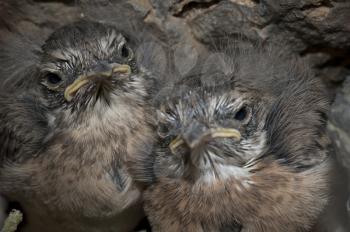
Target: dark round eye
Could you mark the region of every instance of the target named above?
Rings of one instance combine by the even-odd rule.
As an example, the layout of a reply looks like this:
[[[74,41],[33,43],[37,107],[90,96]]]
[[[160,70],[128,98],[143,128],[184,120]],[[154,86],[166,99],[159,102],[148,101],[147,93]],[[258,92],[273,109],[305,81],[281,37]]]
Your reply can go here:
[[[162,138],[164,138],[168,136],[170,131],[168,125],[161,123],[160,123],[158,127],[158,131],[157,129],[158,135]]]
[[[237,111],[234,117],[234,119],[239,120],[237,121],[242,121],[246,118],[247,114],[247,110],[246,107],[242,107],[239,111]]]
[[[125,45],[124,44],[121,48],[121,56],[124,58],[128,58],[130,56],[130,52],[129,48]]]
[[[56,85],[62,82],[62,78],[58,75],[54,73],[49,73],[47,74],[46,75],[46,79],[49,84]]]

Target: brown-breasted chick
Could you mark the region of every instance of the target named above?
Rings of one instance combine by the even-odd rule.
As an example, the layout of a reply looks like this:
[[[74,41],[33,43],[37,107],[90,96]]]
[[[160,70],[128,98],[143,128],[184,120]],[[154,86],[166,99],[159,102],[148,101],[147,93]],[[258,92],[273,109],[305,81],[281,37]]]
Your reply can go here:
[[[82,21],[65,26],[54,32],[42,46],[40,50],[12,50],[1,47],[2,72],[2,90],[0,100],[0,193],[9,201],[18,202],[24,210],[25,222],[21,231],[67,231],[71,232],[108,231],[131,231],[143,216],[140,191],[134,184],[125,166],[127,158],[139,152],[147,152],[147,148],[152,142],[152,135],[150,110],[147,103],[149,74],[139,66],[134,55],[135,44],[129,41],[128,34],[111,25],[87,21]],[[10,55],[19,57],[9,67]],[[13,71],[6,74],[6,70]]]
[[[204,71],[187,77],[179,81],[164,95],[159,97],[158,124],[158,134],[159,142],[153,155],[147,158],[136,160],[134,166],[134,173],[138,180],[145,183],[149,186],[144,195],[146,213],[155,232],[235,231],[254,232],[308,231],[328,201],[329,187],[329,174],[332,166],[332,162],[327,151],[328,140],[325,134],[325,125],[324,116],[328,109],[328,101],[324,89],[307,66],[277,48],[256,46],[239,50],[223,58],[224,64],[220,66],[220,58],[202,65]],[[221,67],[222,74],[215,77],[211,70],[215,65]]]

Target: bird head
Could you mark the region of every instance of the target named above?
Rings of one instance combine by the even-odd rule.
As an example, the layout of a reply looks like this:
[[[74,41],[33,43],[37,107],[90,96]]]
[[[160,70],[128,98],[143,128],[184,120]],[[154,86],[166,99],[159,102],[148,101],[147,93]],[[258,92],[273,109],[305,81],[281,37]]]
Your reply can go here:
[[[155,176],[172,176],[178,177],[189,176],[196,179],[200,178],[209,179],[249,174],[253,166],[267,163],[276,162],[299,171],[323,161],[323,154],[315,157],[309,150],[317,150],[319,138],[314,134],[321,134],[324,127],[322,116],[327,108],[326,97],[319,82],[312,75],[308,68],[301,63],[292,59],[274,48],[251,47],[225,57],[226,65],[218,67],[223,70],[209,86],[205,83],[206,78],[213,79],[210,70],[195,73],[178,81],[172,91],[167,91],[168,95],[165,100],[161,100],[158,109],[158,135],[160,139],[157,156],[153,164]],[[219,58],[210,64],[219,66]]]
[[[105,109],[111,106],[112,102],[125,101],[135,102],[140,101],[145,94],[142,83],[143,81],[143,74],[138,70],[133,51],[131,42],[125,37],[125,33],[119,31],[111,25],[97,23],[95,22],[83,21],[68,25],[54,32],[46,41],[42,48],[40,64],[38,66],[38,83],[49,108],[62,110],[71,118],[77,118],[93,112],[98,113],[103,113]]]
[[[193,175],[210,170],[215,172],[222,166],[226,166],[231,165],[238,168],[242,168],[248,161],[257,157],[265,151],[267,146],[266,141],[266,133],[264,129],[266,114],[262,106],[263,99],[259,99],[255,92],[245,93],[238,90],[228,90],[221,91],[199,88],[192,90],[182,97],[167,101],[167,104],[161,106],[157,113],[159,122],[158,131],[158,135],[162,139],[161,146],[161,151],[170,154],[180,160],[185,169],[188,167],[189,175]]]

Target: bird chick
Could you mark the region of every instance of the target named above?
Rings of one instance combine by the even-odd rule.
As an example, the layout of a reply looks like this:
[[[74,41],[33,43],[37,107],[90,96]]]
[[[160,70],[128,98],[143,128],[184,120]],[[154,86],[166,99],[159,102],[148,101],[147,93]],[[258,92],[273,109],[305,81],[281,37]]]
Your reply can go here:
[[[332,162],[327,151],[328,142],[325,132],[324,116],[328,108],[328,102],[324,89],[308,67],[278,48],[255,46],[236,50],[233,54],[222,54],[224,65],[220,66],[220,59],[202,65],[204,72],[200,71],[177,81],[172,89],[158,99],[158,143],[152,156],[134,161],[133,165],[135,178],[149,186],[144,194],[145,210],[154,231],[159,232],[192,231],[234,231],[255,232],[308,231],[314,223],[317,217],[327,203],[329,190],[329,173],[332,166]],[[209,67],[215,67],[223,72],[211,72]]]
[[[88,21],[81,21],[63,27],[54,32],[42,46],[40,50],[32,53],[32,58],[25,62],[33,62],[23,70],[21,64],[11,64],[23,72],[18,72],[5,82],[7,86],[12,82],[13,91],[4,89],[0,98],[0,134],[0,192],[7,200],[20,203],[26,220],[22,231],[85,231],[131,231],[143,216],[140,191],[134,184],[124,164],[129,157],[139,152],[145,152],[152,141],[151,113],[147,103],[148,93],[147,84],[152,78],[135,60],[133,43],[125,32],[120,31],[112,25],[104,24]]]

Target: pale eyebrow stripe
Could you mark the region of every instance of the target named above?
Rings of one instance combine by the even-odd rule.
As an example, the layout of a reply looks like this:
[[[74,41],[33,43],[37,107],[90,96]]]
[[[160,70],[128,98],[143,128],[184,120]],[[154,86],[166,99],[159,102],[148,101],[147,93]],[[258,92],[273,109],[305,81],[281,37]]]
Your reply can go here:
[[[78,57],[82,56],[81,52],[79,50],[72,48],[65,48],[64,50],[60,50],[58,49],[51,52],[49,54],[51,57],[59,61],[66,62],[71,62],[69,61],[73,58],[71,57]]]
[[[49,52],[50,57],[51,57],[58,60],[63,61],[68,61],[68,59],[65,55],[64,52],[63,52],[60,50],[56,50],[54,51],[50,53]]]

